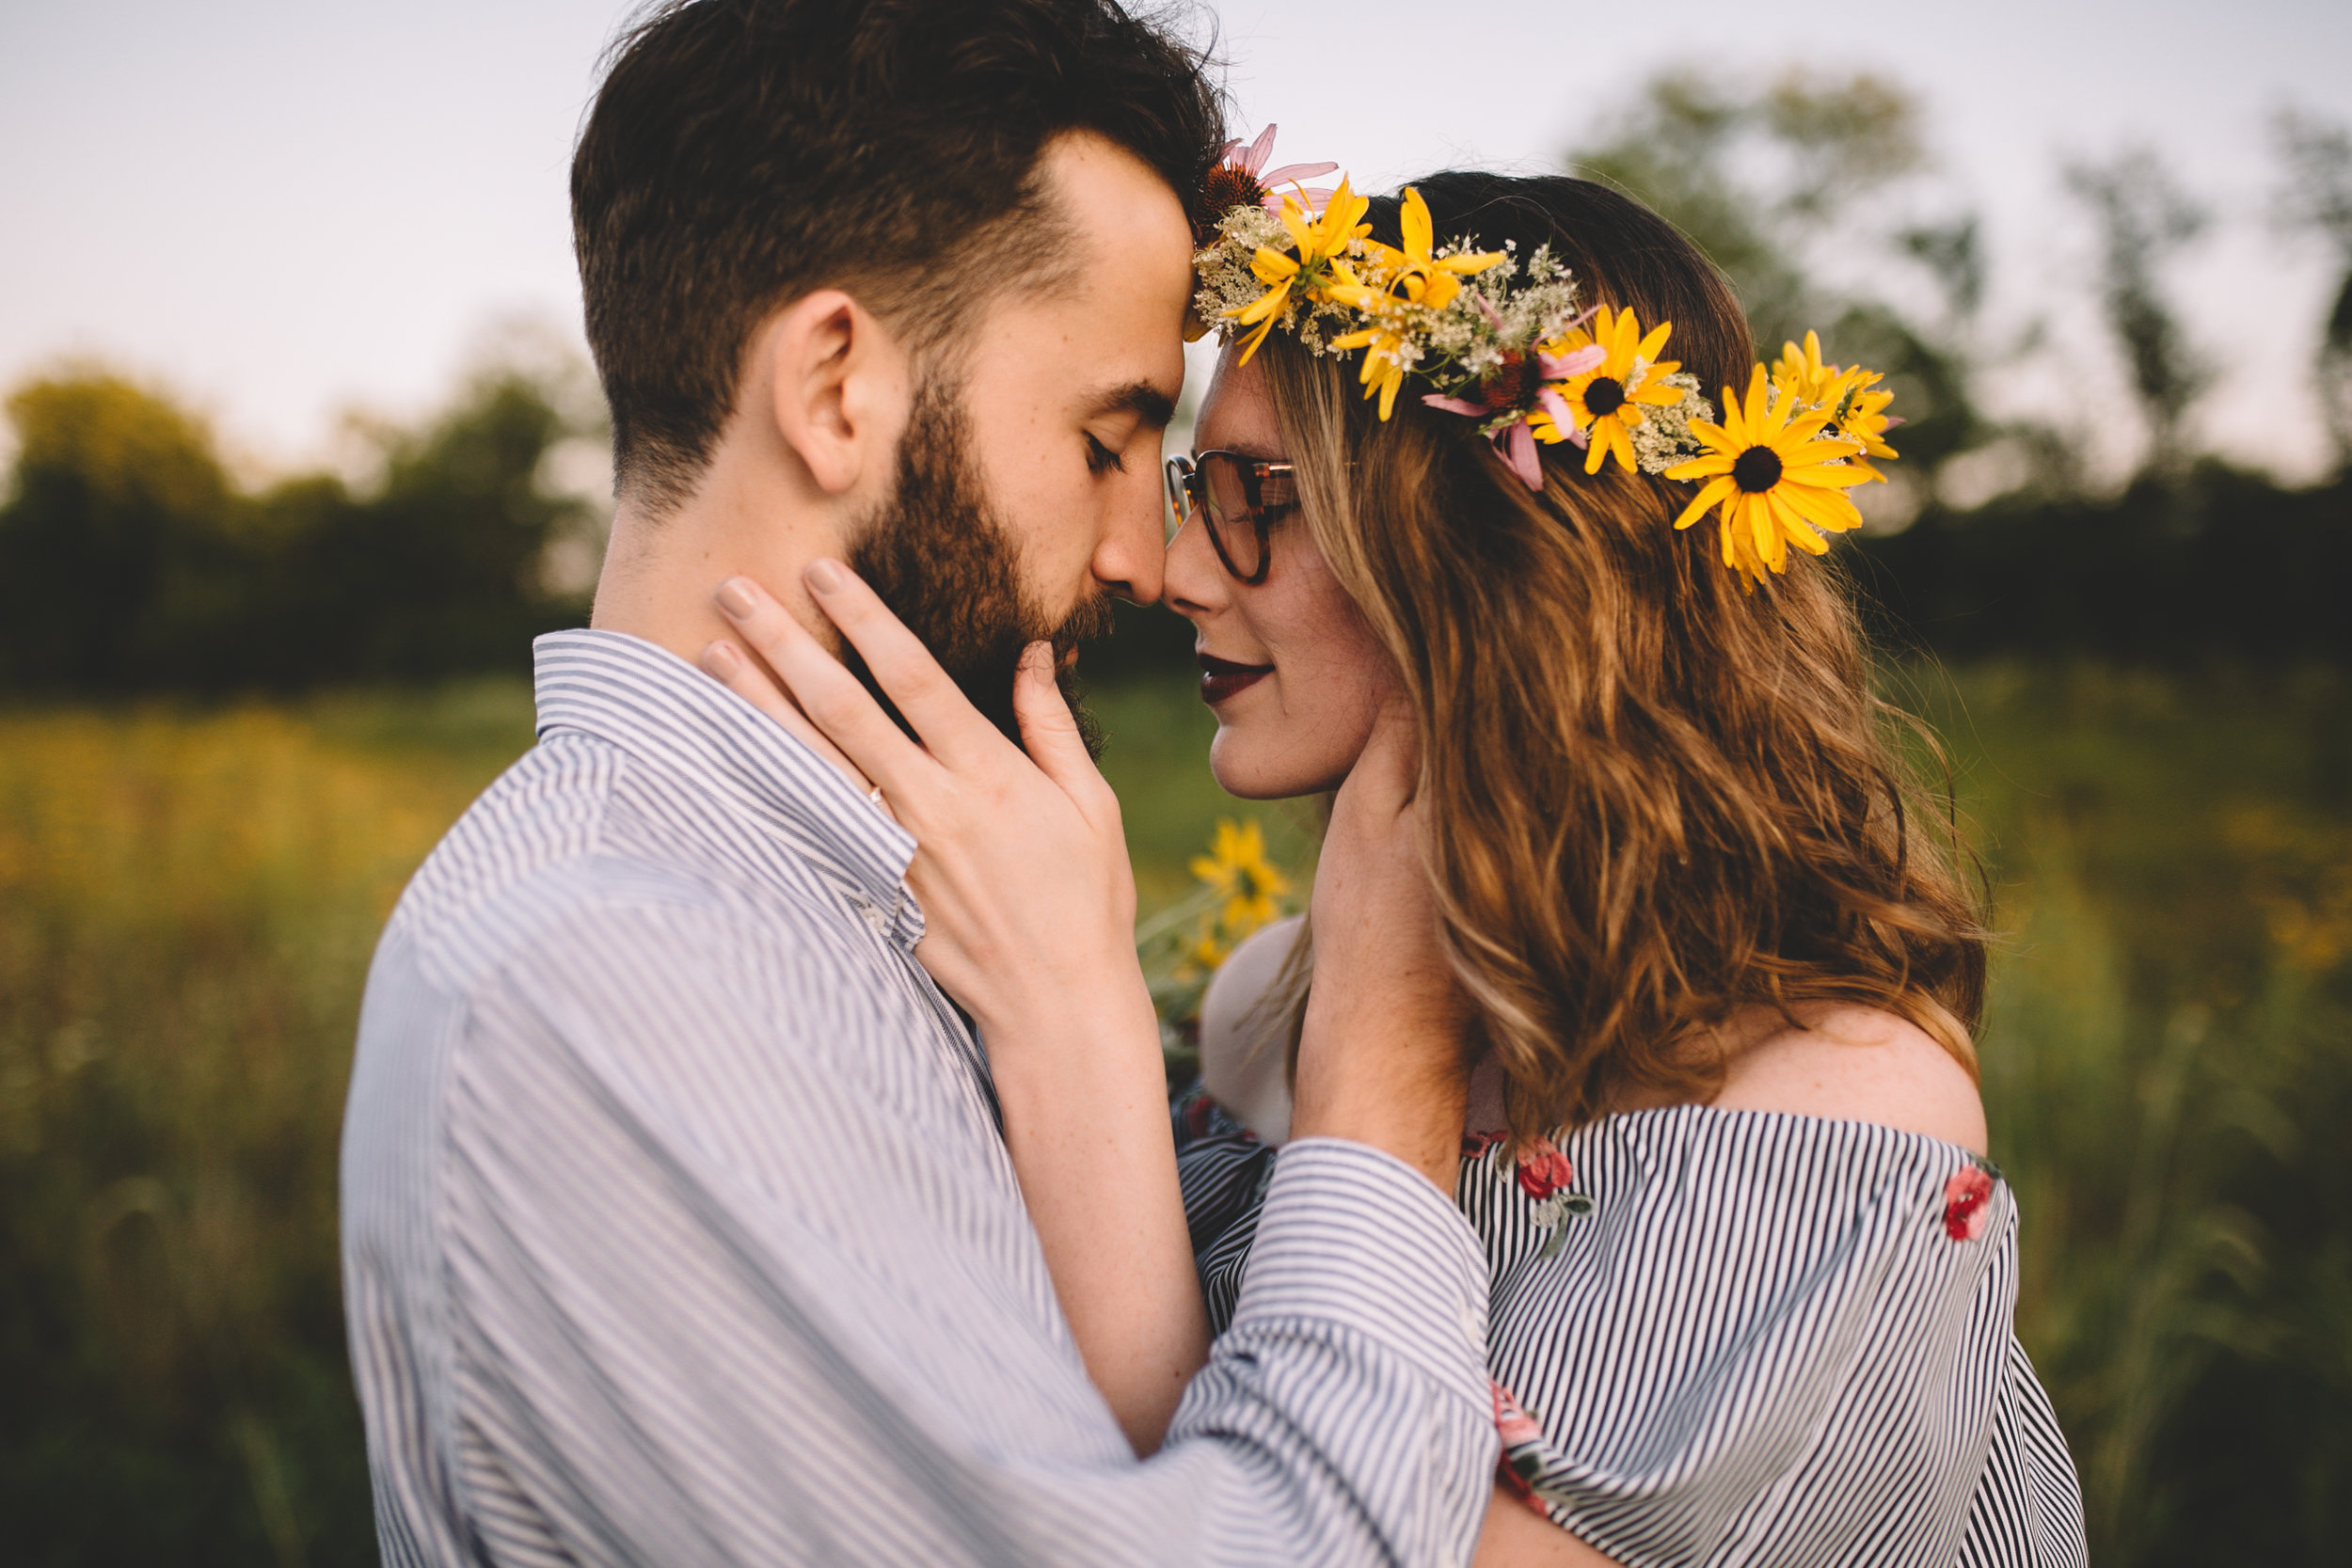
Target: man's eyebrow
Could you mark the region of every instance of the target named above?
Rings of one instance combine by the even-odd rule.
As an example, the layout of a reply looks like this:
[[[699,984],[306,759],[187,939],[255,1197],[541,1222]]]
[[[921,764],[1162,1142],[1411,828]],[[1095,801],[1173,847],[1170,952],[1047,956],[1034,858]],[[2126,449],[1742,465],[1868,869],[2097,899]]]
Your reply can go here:
[[[1175,410],[1175,399],[1149,382],[1137,380],[1098,393],[1087,402],[1083,416],[1089,419],[1116,413],[1133,413],[1146,428],[1163,429],[1170,422]]]

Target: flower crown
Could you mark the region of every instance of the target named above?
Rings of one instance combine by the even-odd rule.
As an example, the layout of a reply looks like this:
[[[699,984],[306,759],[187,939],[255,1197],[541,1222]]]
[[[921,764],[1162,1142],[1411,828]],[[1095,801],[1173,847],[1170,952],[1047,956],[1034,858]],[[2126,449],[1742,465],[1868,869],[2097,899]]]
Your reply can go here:
[[[1515,242],[1483,252],[1465,237],[1436,245],[1430,213],[1416,188],[1403,193],[1400,248],[1369,239],[1368,202],[1342,178],[1335,191],[1311,190],[1299,182],[1337,169],[1329,162],[1264,171],[1276,127],[1268,125],[1253,144],[1230,143],[1203,190],[1209,219],[1196,234],[1196,337],[1213,328],[1248,361],[1277,327],[1320,356],[1363,352],[1359,380],[1385,422],[1407,376],[1425,388],[1423,404],[1474,420],[1504,463],[1531,490],[1543,488],[1539,446],[1568,443],[1585,451],[1584,472],[1597,474],[1613,454],[1624,468],[1701,486],[1675,524],[1680,530],[1719,510],[1723,558],[1748,587],[1786,569],[1788,546],[1825,554],[1827,533],[1855,529],[1863,521],[1847,490],[1882,476],[1867,459],[1898,455],[1884,442],[1891,396],[1878,372],[1823,362],[1817,333],[1788,345],[1770,372],[1757,363],[1743,399],[1727,387],[1720,423],[1697,379],[1660,355],[1673,332],[1670,322],[1643,326],[1631,309],[1581,308],[1577,281],[1545,245],[1520,259]]]

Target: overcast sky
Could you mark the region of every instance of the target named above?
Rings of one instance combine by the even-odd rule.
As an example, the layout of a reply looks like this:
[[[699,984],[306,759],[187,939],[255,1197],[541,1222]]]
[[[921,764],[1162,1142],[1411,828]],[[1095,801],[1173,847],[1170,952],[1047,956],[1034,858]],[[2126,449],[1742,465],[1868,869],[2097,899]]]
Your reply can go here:
[[[247,461],[279,467],[318,458],[345,407],[406,418],[436,404],[491,323],[532,319],[577,337],[578,305],[564,195],[567,158],[603,43],[632,6],[616,0],[421,0],[371,7],[268,0],[86,0],[72,6],[7,0],[0,29],[0,386],[67,356],[98,356],[167,384],[207,409]],[[2328,282],[2318,253],[2286,245],[2264,223],[2273,182],[2265,122],[2280,104],[2352,121],[2352,5],[2308,0],[2237,0],[2229,6],[2047,0],[1804,8],[1693,0],[1646,7],[1440,3],[1436,0],[1235,0],[1216,8],[1244,119],[1279,120],[1284,156],[1338,158],[1370,189],[1449,164],[1538,169],[1656,69],[1687,65],[1767,77],[1792,63],[1885,72],[1921,94],[1950,191],[1986,212],[2005,316],[2057,313],[2062,334],[2082,324],[2088,242],[2058,192],[2058,159],[2153,145],[2221,221],[2177,279],[2198,342],[2232,370],[2200,412],[2201,435],[2229,451],[2293,471],[2310,471],[2321,451],[2303,376]]]

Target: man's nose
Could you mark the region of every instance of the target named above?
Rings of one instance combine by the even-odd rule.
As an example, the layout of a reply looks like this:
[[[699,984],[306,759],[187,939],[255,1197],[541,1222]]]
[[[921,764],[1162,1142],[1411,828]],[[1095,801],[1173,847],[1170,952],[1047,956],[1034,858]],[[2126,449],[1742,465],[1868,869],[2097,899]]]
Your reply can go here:
[[[1166,547],[1162,594],[1168,608],[1189,617],[1214,611],[1228,603],[1230,582],[1206,538],[1205,530],[1197,517],[1187,517]]]
[[[1157,602],[1163,593],[1166,551],[1164,521],[1167,502],[1157,482],[1147,486],[1136,486],[1141,494],[1133,498],[1122,496],[1093,558],[1093,574],[1106,591],[1142,606]]]

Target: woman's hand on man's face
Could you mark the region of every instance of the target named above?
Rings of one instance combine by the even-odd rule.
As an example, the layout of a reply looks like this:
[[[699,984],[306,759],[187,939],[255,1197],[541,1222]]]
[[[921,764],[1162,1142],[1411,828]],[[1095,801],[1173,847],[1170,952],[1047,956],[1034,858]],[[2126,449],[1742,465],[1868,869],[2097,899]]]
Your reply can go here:
[[[1416,733],[1412,716],[1400,696],[1386,701],[1365,749],[1338,793],[1316,873],[1312,906],[1314,973],[1301,1039],[1292,1137],[1338,1136],[1379,1146],[1422,1169],[1449,1195],[1453,1190],[1467,1099],[1468,1070],[1463,1049],[1468,1006],[1443,952],[1432,884],[1422,850]]]
[[[784,683],[781,691],[754,660],[723,641],[705,651],[704,669],[803,738],[813,736],[878,787],[890,812],[918,841],[907,879],[923,906],[927,930],[915,956],[995,1041],[1031,1037],[1039,1019],[1072,1015],[1088,998],[1115,990],[1117,1007],[1130,1009],[1141,988],[1133,942],[1135,895],[1117,798],[1095,768],[1054,677],[1049,646],[1033,644],[1017,673],[1014,700],[1028,754],[1009,743],[967,700],[931,656],[858,577],[835,562],[817,561],[803,576],[814,603],[838,626],[922,741],[910,740],[850,672],[760,586],[738,578],[721,586],[716,600],[745,643]]]

